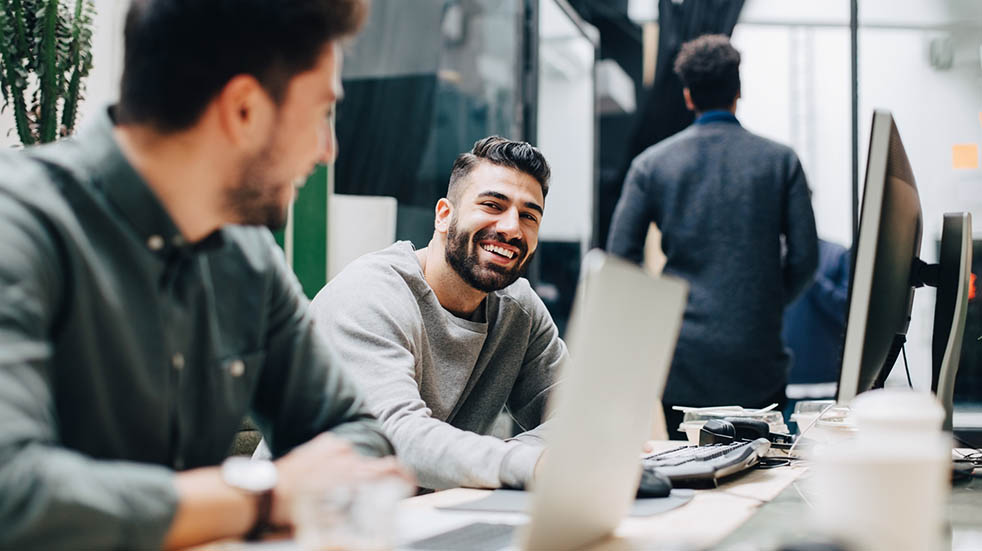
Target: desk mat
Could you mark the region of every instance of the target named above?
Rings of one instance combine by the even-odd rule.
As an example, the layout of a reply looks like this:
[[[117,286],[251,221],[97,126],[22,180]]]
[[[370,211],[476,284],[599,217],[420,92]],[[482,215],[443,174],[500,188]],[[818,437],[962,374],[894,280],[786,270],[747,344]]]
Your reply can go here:
[[[530,495],[527,491],[498,489],[485,497],[475,500],[450,506],[438,507],[438,509],[444,510],[522,513],[528,510]],[[636,498],[628,515],[635,517],[644,517],[654,515],[674,509],[683,505],[690,501],[694,495],[694,490],[688,489],[672,489],[670,496],[658,498]]]

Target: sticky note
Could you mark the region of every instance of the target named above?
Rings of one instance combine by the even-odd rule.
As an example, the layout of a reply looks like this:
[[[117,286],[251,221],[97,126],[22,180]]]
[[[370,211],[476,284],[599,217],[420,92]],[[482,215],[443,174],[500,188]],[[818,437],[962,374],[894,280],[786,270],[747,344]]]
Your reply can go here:
[[[952,146],[952,167],[955,169],[975,169],[979,168],[979,148],[978,144],[972,143],[970,144],[956,144]]]

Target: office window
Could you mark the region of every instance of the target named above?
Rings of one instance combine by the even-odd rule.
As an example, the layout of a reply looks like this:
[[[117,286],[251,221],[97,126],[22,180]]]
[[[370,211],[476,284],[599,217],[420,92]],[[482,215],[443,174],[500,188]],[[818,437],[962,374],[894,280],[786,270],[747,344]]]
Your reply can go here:
[[[342,73],[347,97],[338,109],[337,129],[340,145],[335,184],[336,193],[394,196],[398,201],[397,238],[411,240],[419,247],[426,245],[432,232],[433,206],[445,193],[453,160],[459,153],[469,150],[475,141],[490,134],[522,139],[520,60],[525,9],[523,0],[375,0],[367,26],[348,49]]]

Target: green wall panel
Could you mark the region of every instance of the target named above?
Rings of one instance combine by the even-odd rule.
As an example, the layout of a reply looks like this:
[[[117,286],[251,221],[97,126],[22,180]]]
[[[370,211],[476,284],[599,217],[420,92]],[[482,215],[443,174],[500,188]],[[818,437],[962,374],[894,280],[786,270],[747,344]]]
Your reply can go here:
[[[306,295],[311,298],[326,284],[327,274],[327,239],[328,167],[320,164],[307,181],[304,187],[300,189],[293,208],[293,267]]]

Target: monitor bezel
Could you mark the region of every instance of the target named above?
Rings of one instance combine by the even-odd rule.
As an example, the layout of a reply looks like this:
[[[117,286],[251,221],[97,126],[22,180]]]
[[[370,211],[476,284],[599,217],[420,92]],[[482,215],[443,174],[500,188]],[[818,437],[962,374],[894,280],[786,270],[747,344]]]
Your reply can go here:
[[[850,279],[846,334],[837,392],[837,403],[846,405],[856,396],[860,377],[865,339],[869,318],[869,311],[880,226],[886,186],[886,176],[888,168],[889,145],[893,123],[892,115],[888,111],[876,110],[874,114],[867,162],[858,236],[859,241],[854,248],[853,266]],[[874,204],[878,208],[868,208]]]

